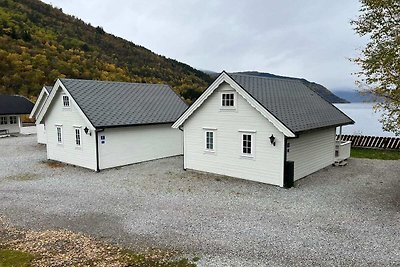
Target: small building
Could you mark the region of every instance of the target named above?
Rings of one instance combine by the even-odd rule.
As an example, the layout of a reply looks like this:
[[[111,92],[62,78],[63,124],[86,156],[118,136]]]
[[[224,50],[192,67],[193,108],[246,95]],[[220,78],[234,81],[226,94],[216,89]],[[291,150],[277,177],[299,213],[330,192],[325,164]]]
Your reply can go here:
[[[41,91],[31,112],[29,116],[30,120],[31,119],[35,118],[36,122],[37,142],[41,144],[46,144],[46,132],[43,122],[42,124],[38,123],[37,119],[40,113],[43,109],[44,105],[45,104],[52,89],[52,86],[44,86]]]
[[[15,96],[7,95],[0,95],[0,135],[5,134],[20,133],[22,125],[21,119],[21,115],[29,114],[31,111],[34,105],[31,101],[26,98],[22,96],[14,95]]]
[[[289,187],[297,180],[334,163],[336,147],[335,134],[336,127],[354,123],[351,119],[298,80],[292,79],[268,78],[256,76],[222,72],[208,88],[176,122],[172,127],[181,129],[184,133],[184,168],[224,175],[281,186]]]
[[[170,127],[187,108],[187,104],[167,85],[114,82],[89,80],[67,79],[58,79],[52,89],[37,119],[37,123],[43,124],[46,130],[47,158],[53,160],[83,167],[97,171],[118,166],[178,155],[182,155],[182,132]]]

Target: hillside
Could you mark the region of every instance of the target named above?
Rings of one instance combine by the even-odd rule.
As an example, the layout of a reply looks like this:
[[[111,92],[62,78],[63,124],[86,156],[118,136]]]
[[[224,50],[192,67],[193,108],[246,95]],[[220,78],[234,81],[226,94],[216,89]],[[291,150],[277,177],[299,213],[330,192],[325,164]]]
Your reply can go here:
[[[210,77],[206,74],[178,61],[156,54],[145,48],[105,32],[101,27],[94,27],[73,16],[64,14],[61,9],[54,8],[38,0],[0,0],[0,94],[20,94],[35,99],[44,84],[53,84],[55,80],[60,77],[122,81],[154,83],[165,83],[171,85],[175,91],[191,101],[202,92],[211,81]]]
[[[325,87],[320,84],[313,82],[309,82],[308,80],[300,78],[295,78],[283,76],[276,75],[268,73],[264,73],[253,71],[247,71],[245,72],[238,72],[241,73],[251,75],[255,75],[257,76],[274,78],[293,79],[299,80],[302,82],[308,87],[330,103],[348,103],[350,102],[334,94],[329,90]]]

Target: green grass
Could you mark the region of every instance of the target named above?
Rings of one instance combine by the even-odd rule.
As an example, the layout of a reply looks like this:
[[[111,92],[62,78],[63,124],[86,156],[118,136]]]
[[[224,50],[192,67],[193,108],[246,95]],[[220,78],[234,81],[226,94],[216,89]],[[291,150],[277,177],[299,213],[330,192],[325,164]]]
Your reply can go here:
[[[351,148],[351,157],[356,158],[380,159],[383,160],[400,160],[400,151],[398,150],[387,150],[377,149],[357,148]]]
[[[153,266],[162,267],[194,267],[198,266],[193,262],[197,262],[200,258],[196,257],[191,260],[184,258],[177,258],[172,255],[164,255],[162,252],[151,255],[139,254],[126,250],[122,257],[127,266],[144,267],[155,267]]]
[[[22,173],[24,174],[12,175],[13,176],[8,176],[5,178],[9,180],[20,181],[28,181],[40,179],[38,178],[40,177],[36,174],[32,173]]]
[[[29,267],[31,262],[34,258],[35,257],[31,254],[19,251],[13,250],[4,249],[0,249],[0,267]]]

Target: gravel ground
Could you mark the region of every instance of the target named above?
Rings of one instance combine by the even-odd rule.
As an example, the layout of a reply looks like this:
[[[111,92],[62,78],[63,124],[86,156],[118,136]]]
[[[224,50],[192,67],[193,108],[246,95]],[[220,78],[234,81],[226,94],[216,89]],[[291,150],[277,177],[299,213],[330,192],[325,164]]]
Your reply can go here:
[[[134,248],[152,247],[177,249],[190,256],[201,256],[200,266],[400,266],[400,161],[385,161],[362,159],[350,159],[347,167],[329,167],[297,182],[295,188],[287,189],[237,179],[182,171],[182,157],[170,158],[103,171],[98,173],[72,166],[51,167],[46,162],[45,146],[37,145],[34,136],[0,138],[0,215],[9,219],[14,225],[33,230],[63,228],[92,235],[103,240]]]

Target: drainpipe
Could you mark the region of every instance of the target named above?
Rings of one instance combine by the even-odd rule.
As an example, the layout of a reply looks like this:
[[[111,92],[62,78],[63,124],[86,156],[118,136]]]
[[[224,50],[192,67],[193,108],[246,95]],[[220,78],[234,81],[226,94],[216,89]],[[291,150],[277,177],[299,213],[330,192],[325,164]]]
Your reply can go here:
[[[103,129],[96,129],[95,131],[96,147],[96,172],[100,172],[99,163],[99,149],[98,134],[99,132],[103,132],[105,130]]]
[[[183,161],[182,165],[183,163],[182,167],[185,172],[186,170],[184,164],[185,152],[184,154],[185,148],[184,150],[185,146],[185,142],[184,133],[183,136]],[[183,131],[182,126],[179,126],[178,129],[183,132],[184,132],[184,129]]]

